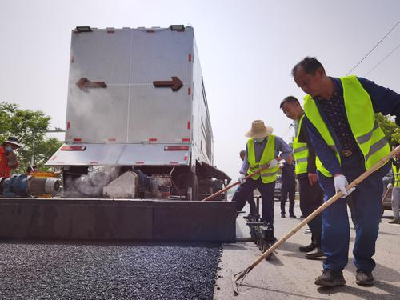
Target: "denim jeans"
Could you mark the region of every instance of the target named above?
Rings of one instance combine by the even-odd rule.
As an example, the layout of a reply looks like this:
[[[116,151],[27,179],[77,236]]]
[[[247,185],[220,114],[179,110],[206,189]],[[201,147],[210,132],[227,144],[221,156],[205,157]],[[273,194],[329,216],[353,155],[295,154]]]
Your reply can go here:
[[[353,252],[355,265],[358,270],[362,270],[366,272],[370,272],[374,269],[375,265],[373,258],[375,251],[375,245],[378,235],[379,223],[381,218],[382,210],[381,198],[383,190],[382,178],[389,171],[390,165],[386,164],[361,182],[352,194],[354,205],[353,217],[356,235]],[[336,271],[343,270],[347,264],[350,238],[350,228],[346,202],[346,198],[341,198],[325,210],[322,214],[322,249],[326,257],[323,268]],[[365,171],[363,154],[357,152],[348,157],[342,157],[342,172],[350,183]],[[333,177],[328,178],[319,173],[318,178],[325,195],[323,200],[326,201],[335,194],[334,181]]]

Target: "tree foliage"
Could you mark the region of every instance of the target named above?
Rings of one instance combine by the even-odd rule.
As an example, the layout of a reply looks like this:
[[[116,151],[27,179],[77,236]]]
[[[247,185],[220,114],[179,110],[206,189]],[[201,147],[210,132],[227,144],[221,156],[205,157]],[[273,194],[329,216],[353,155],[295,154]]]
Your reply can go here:
[[[391,145],[400,144],[400,129],[395,122],[391,120],[390,116],[385,116],[380,113],[379,113],[375,115],[377,121],[379,125],[382,129],[386,136],[390,144]]]
[[[56,139],[46,137],[46,133],[49,129],[51,117],[47,116],[41,111],[25,110],[21,110],[17,104],[2,102],[0,104],[0,140],[3,141],[10,136],[17,137],[22,145],[22,147],[18,149],[19,168],[13,173],[25,173],[26,167],[31,164],[32,155],[34,158],[34,163],[38,166],[40,170],[46,170],[45,163],[59,147],[63,144]]]

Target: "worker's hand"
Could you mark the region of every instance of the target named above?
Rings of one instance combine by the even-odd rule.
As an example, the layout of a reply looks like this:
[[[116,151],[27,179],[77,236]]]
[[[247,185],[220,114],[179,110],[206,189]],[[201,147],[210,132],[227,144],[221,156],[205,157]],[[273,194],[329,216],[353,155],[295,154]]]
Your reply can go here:
[[[277,166],[278,164],[278,160],[274,159],[270,161],[269,164],[269,168],[273,168]]]
[[[356,189],[354,187],[346,191],[346,187],[348,184],[348,182],[346,178],[343,174],[335,174],[334,177],[334,181],[335,193],[342,192],[342,197],[340,198],[344,198]]]
[[[308,177],[310,185],[311,186],[312,186],[317,183],[318,180],[317,175],[318,174],[312,173],[308,173]]]
[[[390,182],[387,186],[388,191],[389,190],[393,188],[393,184],[391,183]]]
[[[239,179],[238,177],[238,182],[241,184],[245,182],[247,180],[245,179],[246,175],[244,174],[240,174]]]

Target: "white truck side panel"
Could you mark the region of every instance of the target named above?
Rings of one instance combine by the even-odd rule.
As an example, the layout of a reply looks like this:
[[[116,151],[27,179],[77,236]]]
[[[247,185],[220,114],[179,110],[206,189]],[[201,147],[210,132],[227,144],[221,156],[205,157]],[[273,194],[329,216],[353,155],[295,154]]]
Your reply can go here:
[[[157,139],[156,142],[173,143],[182,143],[182,139],[187,138],[191,138],[191,131],[188,127],[188,124],[191,120],[190,115],[191,109],[190,105],[191,100],[187,94],[187,91],[184,85],[179,91],[174,92],[169,89],[155,89],[151,86],[140,86],[132,89],[131,94],[134,98],[131,102],[129,110],[130,114],[128,138],[128,143],[138,143],[147,142],[151,139]]]
[[[107,142],[110,138],[117,142],[125,142],[128,116],[129,84],[130,73],[129,60],[130,31],[126,30],[117,31],[113,34],[108,34],[104,31],[95,31],[88,33],[72,34],[71,49],[71,60],[67,108],[67,123],[66,142],[73,142],[75,138],[85,142],[100,143]],[[88,89],[84,91],[78,88],[76,84],[80,78],[86,78],[93,82],[101,81],[107,83],[107,88]]]
[[[194,39],[193,27],[185,27],[185,31],[180,32],[167,29],[114,29],[109,31],[95,29],[91,32],[73,33],[71,44],[71,62],[68,95],[66,145],[78,144],[86,146],[86,151],[66,151],[58,150],[46,165],[141,165],[194,165],[196,161],[213,164],[213,139],[208,110],[202,79],[202,73]],[[153,81],[170,81],[173,76],[180,78],[184,85],[177,92],[168,87],[154,87]],[[107,88],[88,88],[81,90],[76,83],[82,78],[86,78],[91,82],[106,82]],[[164,145],[190,145],[190,151],[164,151]]]
[[[191,98],[188,92],[192,79],[192,64],[189,60],[189,55],[193,54],[193,29],[188,28],[183,32],[172,31],[168,29],[154,30],[153,34],[142,30],[133,30],[131,59],[132,65],[131,93],[130,98],[128,143],[148,141],[151,137],[159,142],[181,142],[185,138],[190,138],[191,133],[187,123],[191,121]],[[172,76],[178,77],[184,84],[179,91],[173,91],[169,88],[154,88],[153,81],[170,81]]]
[[[78,34],[73,34],[71,47],[73,59],[71,64],[67,113],[68,128],[66,141],[73,141],[77,138],[83,142],[102,143],[109,141],[133,143],[149,141],[150,138],[156,138],[158,142],[182,142],[182,138],[190,138],[190,130],[187,125],[191,120],[191,109],[190,96],[188,92],[192,78],[192,64],[187,57],[193,53],[193,30],[189,28],[184,32],[165,30],[156,30],[151,33],[137,29],[119,29],[110,34],[105,30],[94,30],[90,32]],[[176,76],[181,79],[184,85],[179,91],[173,91],[169,88],[157,88],[153,87],[153,81],[170,81],[172,76]],[[101,81],[107,83],[107,88],[92,88],[82,91],[76,84],[80,78],[86,78],[91,81]]]
[[[192,154],[192,158],[202,162],[208,163],[209,165],[213,165],[213,135],[209,118],[207,99],[204,87],[200,62],[198,58],[197,47],[194,42],[194,52],[195,52],[193,68],[193,82],[194,86],[193,109],[194,110],[193,117],[193,137],[194,145]]]

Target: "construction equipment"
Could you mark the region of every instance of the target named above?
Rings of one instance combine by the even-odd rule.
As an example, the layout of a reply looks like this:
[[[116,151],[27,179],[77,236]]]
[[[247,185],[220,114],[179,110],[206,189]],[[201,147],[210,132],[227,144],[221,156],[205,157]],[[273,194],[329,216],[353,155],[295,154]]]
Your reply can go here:
[[[281,245],[285,242],[298,231],[304,226],[312,220],[326,209],[335,202],[343,196],[341,191],[337,193],[327,201],[319,207],[311,214],[301,222],[282,238],[275,243],[265,252],[249,266],[244,270],[240,272],[235,274],[232,279],[233,283],[234,295],[237,296],[239,292],[238,288],[241,283],[244,279],[246,275],[250,273],[258,264],[270,255]],[[362,174],[353,181],[346,187],[346,191],[348,191],[360,184],[367,177],[386,163],[392,157],[396,154],[400,152],[400,145],[393,150],[386,156],[374,165],[373,167]]]
[[[71,34],[70,68],[66,118],[65,142],[45,165],[62,167],[64,196],[71,190],[72,197],[103,197],[101,191],[109,182],[103,182],[103,186],[93,185],[91,178],[78,179],[95,171],[100,167],[118,167],[118,176],[122,176],[126,171],[139,170],[149,177],[155,175],[159,178],[169,176],[172,182],[162,186],[159,191],[152,191],[150,198],[163,198],[169,195],[190,200],[201,199],[217,191],[219,186],[226,186],[230,181],[230,177],[214,166],[213,132],[211,125],[207,97],[194,35],[194,30],[191,26],[173,25],[166,28],[155,27],[149,28],[111,28],[99,29],[86,26],[78,26]],[[148,198],[143,194],[136,197]],[[81,187],[87,182],[88,188]],[[75,189],[77,185],[82,188]]]
[[[60,187],[60,180],[56,178],[46,177],[35,177],[30,175],[22,174],[15,174],[8,178],[2,178],[0,185],[0,196],[4,198],[25,197],[39,197],[42,195],[49,195],[53,195],[59,191]]]

